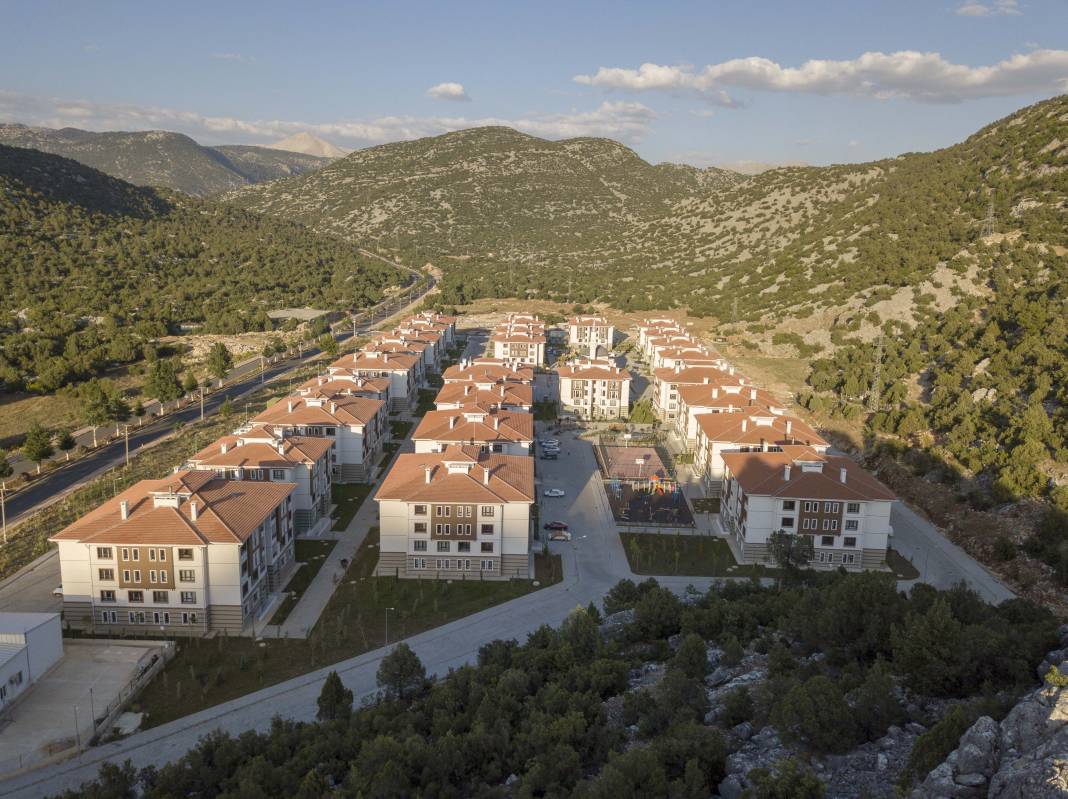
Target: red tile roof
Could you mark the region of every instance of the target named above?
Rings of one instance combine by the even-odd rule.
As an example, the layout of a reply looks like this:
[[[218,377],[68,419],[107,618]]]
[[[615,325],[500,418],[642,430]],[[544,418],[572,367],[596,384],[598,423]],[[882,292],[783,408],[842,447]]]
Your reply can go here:
[[[497,454],[480,453],[477,447],[449,446],[443,453],[403,454],[398,457],[375,496],[375,501],[398,500],[406,502],[481,503],[489,504],[508,503],[531,504],[535,498],[533,459],[528,456],[512,456]]]
[[[428,411],[412,435],[412,439],[459,443],[496,442],[530,443],[534,440],[532,414],[520,411],[495,410],[488,413],[459,410]]]
[[[784,452],[752,453],[727,453],[722,456],[730,476],[736,480],[746,494],[801,499],[826,499],[844,501],[892,501],[896,496],[884,485],[849,458],[818,453],[807,447],[787,447]],[[821,471],[813,470],[816,464],[820,465]],[[786,466],[791,468],[787,479]],[[845,482],[841,479],[845,469]]]
[[[338,395],[335,399],[323,400],[294,396],[284,398],[270,406],[253,419],[253,423],[260,424],[287,425],[366,425],[380,412],[385,404],[380,400],[360,396]]]
[[[696,417],[698,428],[710,441],[755,445],[765,442],[770,445],[797,444],[820,447],[828,446],[827,442],[803,420],[787,415],[776,415],[762,408],[746,408],[742,413],[713,413],[701,414]]]

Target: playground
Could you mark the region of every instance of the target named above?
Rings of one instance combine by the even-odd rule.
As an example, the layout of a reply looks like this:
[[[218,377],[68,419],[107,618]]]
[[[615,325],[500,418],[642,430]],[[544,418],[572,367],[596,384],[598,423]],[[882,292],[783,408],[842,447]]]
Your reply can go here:
[[[640,446],[629,447],[601,446],[596,448],[598,459],[610,505],[615,519],[622,524],[694,527],[692,514],[677,482],[665,466],[655,448]]]

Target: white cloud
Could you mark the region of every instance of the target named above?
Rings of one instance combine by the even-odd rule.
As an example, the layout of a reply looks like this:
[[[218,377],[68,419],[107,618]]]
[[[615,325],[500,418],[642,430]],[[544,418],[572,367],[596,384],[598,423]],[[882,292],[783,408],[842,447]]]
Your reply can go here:
[[[1022,14],[1017,0],[994,0],[990,2],[981,2],[977,0],[967,0],[957,7],[956,14],[963,16],[978,17],[1001,16],[1017,16]]]
[[[601,67],[594,75],[577,75],[573,81],[585,85],[638,92],[651,91],[696,95],[715,104],[730,107],[740,104],[726,92],[726,87],[754,90],[822,94],[847,94],[881,99],[898,98],[928,102],[951,103],[975,98],[1045,92],[1054,93],[1068,91],[1068,50],[1039,49],[1025,54],[1017,54],[993,65],[974,67],[951,63],[937,53],[902,51],[892,53],[868,52],[852,60],[810,60],[797,67],[784,67],[766,58],[754,57],[735,59],[708,66],[698,72],[691,67],[643,64],[637,69]]]
[[[442,82],[430,88],[426,91],[426,95],[434,99],[461,102],[469,102],[471,99],[462,84],[455,82]]]
[[[244,63],[252,63],[256,60],[254,58],[237,53],[231,52],[219,52],[210,54],[211,59]]]
[[[0,90],[0,120],[49,127],[74,126],[95,131],[164,129],[182,132],[211,143],[269,142],[305,130],[328,139],[367,144],[418,138],[469,128],[496,125],[512,127],[530,134],[553,139],[586,136],[610,137],[632,143],[640,142],[655,117],[654,112],[638,102],[603,102],[594,110],[547,114],[532,114],[517,118],[477,118],[438,116],[388,116],[365,120],[312,123],[296,120],[246,120],[232,117],[212,116],[166,108],[94,103],[87,101],[44,97]]]

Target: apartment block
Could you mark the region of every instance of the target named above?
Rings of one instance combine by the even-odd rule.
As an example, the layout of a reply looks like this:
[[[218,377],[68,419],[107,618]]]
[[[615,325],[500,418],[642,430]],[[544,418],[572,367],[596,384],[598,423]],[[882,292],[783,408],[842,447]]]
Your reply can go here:
[[[720,385],[714,384],[680,385],[677,390],[679,407],[674,430],[675,434],[690,450],[696,445],[698,432],[697,417],[707,413],[741,413],[756,409],[764,409],[776,415],[785,415],[789,409],[768,392],[754,387],[735,384]]]
[[[388,377],[364,377],[339,370],[312,378],[300,386],[296,392],[299,396],[314,398],[328,398],[338,395],[346,395],[361,396],[382,401],[388,405],[392,380]]]
[[[362,352],[366,354],[375,353],[387,353],[391,355],[399,355],[408,354],[418,356],[421,360],[424,373],[440,371],[439,366],[440,360],[436,346],[432,341],[420,338],[409,337],[392,333],[380,333],[371,341],[363,347]]]
[[[480,388],[488,388],[498,383],[521,383],[534,385],[534,369],[530,366],[494,358],[466,359],[446,369],[442,376],[445,384],[469,382],[476,384]]]
[[[426,383],[426,368],[421,353],[359,352],[345,355],[330,365],[326,370],[332,375],[343,374],[365,379],[374,378],[389,378],[391,382],[389,393],[391,409],[395,411],[405,411],[415,406],[418,396],[418,390]]]
[[[705,491],[714,496],[720,492],[724,475],[724,454],[731,452],[776,452],[789,445],[803,445],[819,453],[825,452],[829,445],[805,422],[792,416],[778,415],[764,409],[747,408],[740,413],[718,414],[705,414],[697,416],[697,437],[694,455],[693,471],[701,478]]]
[[[611,352],[614,346],[615,327],[602,316],[590,315],[578,315],[567,320],[566,325],[568,343],[571,348],[590,357],[596,357],[600,354],[598,348],[604,349],[604,354]]]
[[[467,408],[480,408],[486,410],[503,410],[531,412],[533,403],[533,386],[527,383],[503,382],[482,386],[473,382],[456,382],[443,385],[436,396],[435,405],[437,410],[455,410]]]
[[[585,419],[612,419],[625,418],[629,415],[631,375],[629,371],[607,363],[578,362],[565,365],[556,369],[558,380],[561,411]]]
[[[330,524],[331,478],[336,463],[335,440],[330,438],[286,435],[285,430],[266,425],[258,425],[241,434],[225,435],[188,459],[182,469],[210,471],[225,479],[291,483],[296,486],[292,495],[294,514],[294,528],[297,535],[316,535],[326,530]]]
[[[483,452],[479,447],[452,445],[437,453],[400,454],[376,495],[380,520],[380,556],[375,574],[412,578],[469,579],[531,578],[532,507],[536,498],[532,457]]]
[[[533,414],[525,412],[498,410],[462,409],[458,410],[436,410],[427,412],[411,436],[417,453],[441,452],[451,445],[474,445],[485,451],[517,456],[529,455],[534,438]]]
[[[890,490],[848,458],[828,455],[807,447],[787,446],[780,452],[732,453],[723,455],[726,476],[720,516],[738,560],[745,563],[765,563],[770,559],[768,543],[772,534],[779,531],[812,536],[814,547],[812,567],[820,569],[843,568],[850,571],[885,568],[886,549],[893,531],[890,520],[894,496]]]
[[[432,329],[440,329],[444,337],[446,348],[451,348],[455,343],[456,325],[457,317],[437,313],[430,311],[425,311],[408,318],[404,324],[411,327],[424,327]]]
[[[200,635],[212,630],[234,635],[249,634],[256,617],[265,609],[269,593],[283,588],[294,567],[293,483],[225,480],[211,471],[182,471],[164,479],[141,481],[82,517],[49,540],[58,545],[63,593],[63,620],[73,629],[112,635],[150,632],[171,635]]]
[[[679,388],[688,385],[716,385],[723,387],[734,385],[745,386],[747,382],[731,365],[724,369],[707,366],[687,366],[677,365],[672,368],[654,369],[653,377],[652,408],[662,421],[674,420],[680,413]]]
[[[333,480],[340,482],[366,481],[371,475],[370,467],[374,465],[388,429],[388,412],[386,404],[382,401],[354,395],[338,395],[331,397],[313,397],[291,396],[280,400],[263,411],[238,433],[244,435],[256,426],[270,426],[289,436],[322,437],[334,441],[334,458]]]
[[[533,366],[537,366],[545,363],[545,350],[547,337],[544,323],[536,316],[524,314],[510,314],[507,321],[498,326],[492,331],[488,341],[492,356],[497,359]]]

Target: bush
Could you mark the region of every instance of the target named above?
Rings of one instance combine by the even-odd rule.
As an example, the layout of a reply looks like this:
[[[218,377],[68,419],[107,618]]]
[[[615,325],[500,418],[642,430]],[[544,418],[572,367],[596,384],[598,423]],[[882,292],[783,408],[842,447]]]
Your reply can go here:
[[[921,781],[928,773],[945,760],[951,752],[957,748],[961,736],[975,721],[978,715],[968,712],[962,705],[956,705],[937,723],[918,737],[914,743],[907,762],[898,779],[899,786],[906,790],[914,781]]]
[[[754,704],[750,693],[747,688],[743,686],[732,691],[727,695],[716,719],[725,726],[732,727],[752,719],[754,714]]]

